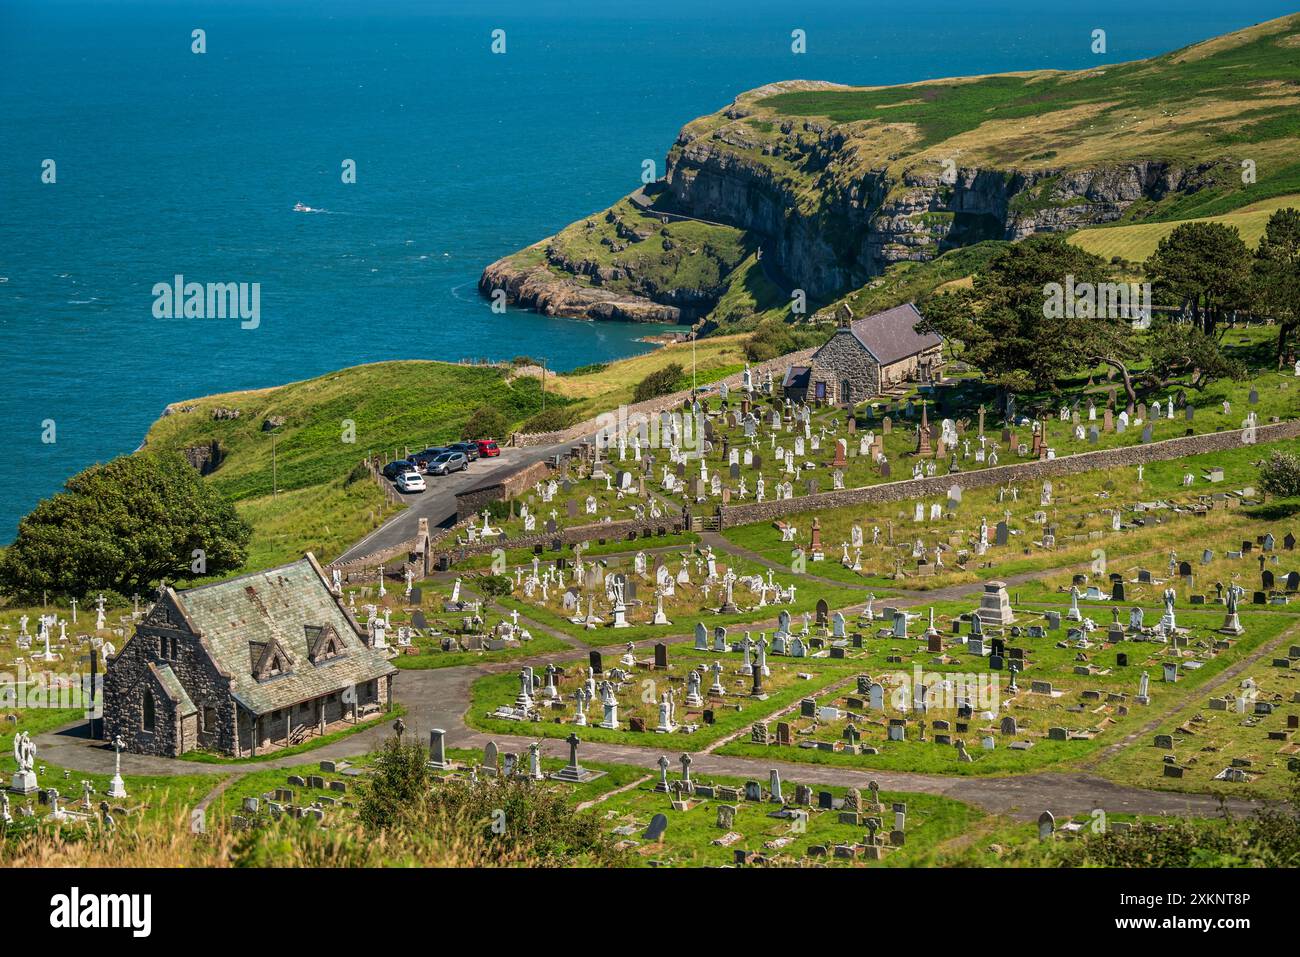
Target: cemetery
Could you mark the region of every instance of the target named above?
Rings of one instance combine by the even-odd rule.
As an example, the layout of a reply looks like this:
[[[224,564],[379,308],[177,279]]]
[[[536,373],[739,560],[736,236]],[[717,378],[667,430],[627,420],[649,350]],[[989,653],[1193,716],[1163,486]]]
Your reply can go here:
[[[614,649],[590,652],[586,659],[482,677],[472,686],[467,725],[490,733],[565,738],[577,728],[586,740],[648,746],[670,739],[676,747],[697,749],[746,730],[750,724],[846,678],[845,661],[833,655],[825,640],[814,637],[738,634],[721,625],[709,632],[701,627],[694,644],[668,646],[660,643],[648,649],[629,644],[621,655]]]
[[[1199,537],[1211,534],[1237,535],[1237,529],[1253,526],[1261,495],[1254,489],[1256,460],[1289,443],[1273,443],[1172,461],[967,491],[955,482],[944,497],[795,513],[772,523],[757,523],[723,530],[727,541],[785,565],[802,556],[810,573],[829,580],[926,590],[982,580],[992,573],[1003,577],[1093,561],[1096,548],[1114,557],[1179,542],[1191,524]]]
[[[698,622],[705,627],[759,624],[774,620],[783,611],[796,618],[814,613],[820,601],[844,605],[862,602],[862,592],[842,586],[810,586],[796,573],[780,572],[737,555],[715,553],[711,546],[685,551],[642,551],[588,561],[580,550],[574,559],[544,560],[539,556],[507,573],[512,589],[497,600],[502,608],[588,644],[602,646],[674,636],[690,636]]]
[[[349,608],[395,654],[391,662],[400,670],[457,667],[482,661],[505,661],[562,650],[568,645],[543,630],[534,635],[515,615],[489,608],[481,595],[471,592],[473,581],[457,577],[446,580],[432,578],[410,581],[405,588],[384,586],[385,595],[379,596],[379,584],[350,586],[344,589]]]
[[[1179,613],[1171,625],[1160,616],[1125,615],[1122,621],[1071,617],[1072,609],[1016,605],[1009,624],[997,624],[985,605],[1012,612],[986,594],[978,605],[947,603],[892,611],[893,627],[871,622],[859,650],[848,648],[845,659],[860,669],[851,682],[826,694],[805,696],[793,712],[754,726],[752,735],[723,743],[718,754],[817,764],[962,775],[1013,774],[1076,763],[1124,738],[1154,715],[1192,699],[1197,688],[1283,633],[1291,623],[1279,616],[1241,614],[1241,633],[1222,634],[1223,613]]]
[[[1300,659],[1300,644],[1289,638],[1282,645],[1213,693],[1193,696],[1182,709],[1148,735],[1110,759],[1100,770],[1117,780],[1145,788],[1214,793],[1234,797],[1244,795],[1281,800],[1291,794],[1300,765]]]
[[[592,814],[630,866],[671,867],[803,866],[808,867],[895,867],[1032,863],[1052,850],[1052,842],[1070,840],[1097,828],[1096,815],[1053,815],[1046,811],[1031,822],[985,812],[960,801],[936,795],[882,790],[872,779],[860,787],[818,784],[815,769],[796,780],[785,779],[775,767],[750,779],[699,772],[691,752],[662,753],[650,768],[585,759],[576,735],[567,743],[569,758],[544,756],[535,742],[510,752],[490,741],[482,750],[446,747],[436,731],[428,748],[432,798],[449,779],[489,788],[510,780],[553,791],[578,812]],[[355,825],[358,804],[375,771],[371,757],[362,756],[353,761],[322,761],[314,768],[265,770],[244,775],[224,790],[209,811],[208,826],[227,827],[234,833],[302,825],[334,830]],[[1105,824],[1121,830],[1141,823],[1141,816],[1114,814]]]

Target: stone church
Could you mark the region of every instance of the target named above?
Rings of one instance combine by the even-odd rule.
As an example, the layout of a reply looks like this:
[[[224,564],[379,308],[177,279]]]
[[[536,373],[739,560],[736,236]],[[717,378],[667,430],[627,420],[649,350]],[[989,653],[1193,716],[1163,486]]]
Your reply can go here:
[[[855,320],[847,304],[842,303],[837,312],[838,327],[834,336],[814,353],[807,365],[789,366],[783,382],[783,393],[794,401],[852,406],[878,397],[907,382],[926,383],[938,378],[942,360],[942,338],[933,332],[918,332],[915,327],[924,320],[921,313],[910,303]]]
[[[187,590],[161,588],[157,600],[123,648],[107,665],[103,690],[105,738],[121,736],[129,751],[173,757],[197,748],[238,757],[257,755],[337,730],[388,709],[395,669],[332,590],[321,567],[310,553],[303,559],[285,566]]]

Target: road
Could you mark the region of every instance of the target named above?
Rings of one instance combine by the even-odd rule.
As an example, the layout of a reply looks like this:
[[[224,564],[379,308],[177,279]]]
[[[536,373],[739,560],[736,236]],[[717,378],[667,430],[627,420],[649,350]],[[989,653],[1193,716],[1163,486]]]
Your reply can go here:
[[[426,476],[427,488],[426,492],[404,495],[407,507],[377,529],[356,543],[335,561],[340,562],[351,561],[398,545],[415,537],[420,519],[427,518],[431,530],[455,524],[457,512],[456,494],[503,473],[508,473],[567,450],[573,443],[567,442],[562,444],[519,448],[503,447],[499,457],[474,461],[465,471],[442,477]]]

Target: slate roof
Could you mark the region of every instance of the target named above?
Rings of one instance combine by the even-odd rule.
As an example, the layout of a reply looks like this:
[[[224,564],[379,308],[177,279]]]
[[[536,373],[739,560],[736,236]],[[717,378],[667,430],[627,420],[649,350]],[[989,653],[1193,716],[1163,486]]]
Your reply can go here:
[[[810,366],[804,365],[797,366],[793,365],[787,369],[782,385],[783,388],[807,389],[809,382]]]
[[[169,665],[152,663],[148,666],[168,696],[175,704],[176,713],[181,716],[186,716],[197,712],[197,708],[185,690],[177,676]]]
[[[172,593],[191,624],[201,634],[218,667],[233,676],[232,693],[246,709],[260,715],[396,672],[383,652],[367,647],[352,621],[335,598],[313,556],[290,564],[226,581]],[[259,681],[252,674],[261,650],[276,641],[290,659],[287,672]],[[310,660],[311,646],[324,626],[332,627],[342,646],[342,653],[314,664]]]
[[[943,339],[934,333],[917,334],[914,327],[924,319],[913,303],[906,304],[865,317],[851,321],[850,326],[853,335],[876,359],[881,365],[888,365],[918,354],[928,349],[941,345]]]

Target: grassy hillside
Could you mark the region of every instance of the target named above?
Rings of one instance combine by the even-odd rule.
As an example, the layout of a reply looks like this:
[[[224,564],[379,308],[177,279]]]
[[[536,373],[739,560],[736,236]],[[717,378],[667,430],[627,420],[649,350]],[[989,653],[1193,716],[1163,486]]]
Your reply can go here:
[[[577,281],[646,296],[665,290],[720,290],[726,286],[728,274],[752,253],[753,242],[741,229],[692,221],[661,222],[657,217],[648,216],[626,199],[602,213],[567,227],[547,243],[548,255],[582,268]]]
[[[1169,235],[1179,223],[1172,221],[1085,229],[1075,233],[1069,242],[1087,251],[1107,259],[1117,256],[1131,262],[1142,262],[1154,252],[1160,240]],[[1199,218],[1195,221],[1213,221],[1237,228],[1246,244],[1252,248],[1257,245],[1271,214],[1278,209],[1289,207],[1300,207],[1300,194],[1291,194],[1251,204],[1237,211],[1219,216]]]
[[[684,370],[681,383],[682,389],[690,386],[693,350],[697,382],[702,385],[744,369],[746,335],[727,335],[698,340],[693,347],[690,342],[674,343],[649,353],[607,364],[590,371],[574,370],[580,373],[557,376],[553,382],[553,392],[576,402],[574,409],[580,415],[591,416],[631,401],[635,386],[648,375],[673,363],[681,365]]]
[[[391,456],[458,439],[463,424],[479,405],[493,405],[514,425],[541,409],[540,381],[525,376],[508,382],[505,370],[425,361],[401,361],[354,367],[313,379],[264,390],[221,394],[175,404],[147,433],[145,447],[182,450],[218,441],[226,458],[207,480],[232,502],[255,529],[247,568],[264,568],[312,550],[325,559],[335,557],[394,511],[379,488],[370,480],[347,481],[356,464],[369,455]],[[284,420],[273,432],[262,429],[269,419]],[[238,418],[213,418],[218,413],[239,412]],[[550,396],[547,404],[567,401],[563,396]]]
[[[864,170],[887,165],[899,169],[952,158],[959,164],[1050,170],[1155,158],[1192,164],[1221,161],[1224,167],[1213,190],[1171,200],[1168,209],[1144,208],[1133,214],[1186,216],[1227,211],[1207,208],[1212,201],[1242,205],[1300,187],[1300,159],[1294,150],[1300,129],[1300,15],[1292,15],[1149,59],[1072,72],[1042,71],[930,81],[889,87],[804,89],[767,95],[745,94],[731,113],[748,112],[746,133],[760,148],[782,138],[782,119],[813,119],[852,128],[854,166]],[[1242,156],[1255,160],[1259,182],[1245,188],[1238,173]],[[718,115],[705,119],[710,126],[732,121]]]

